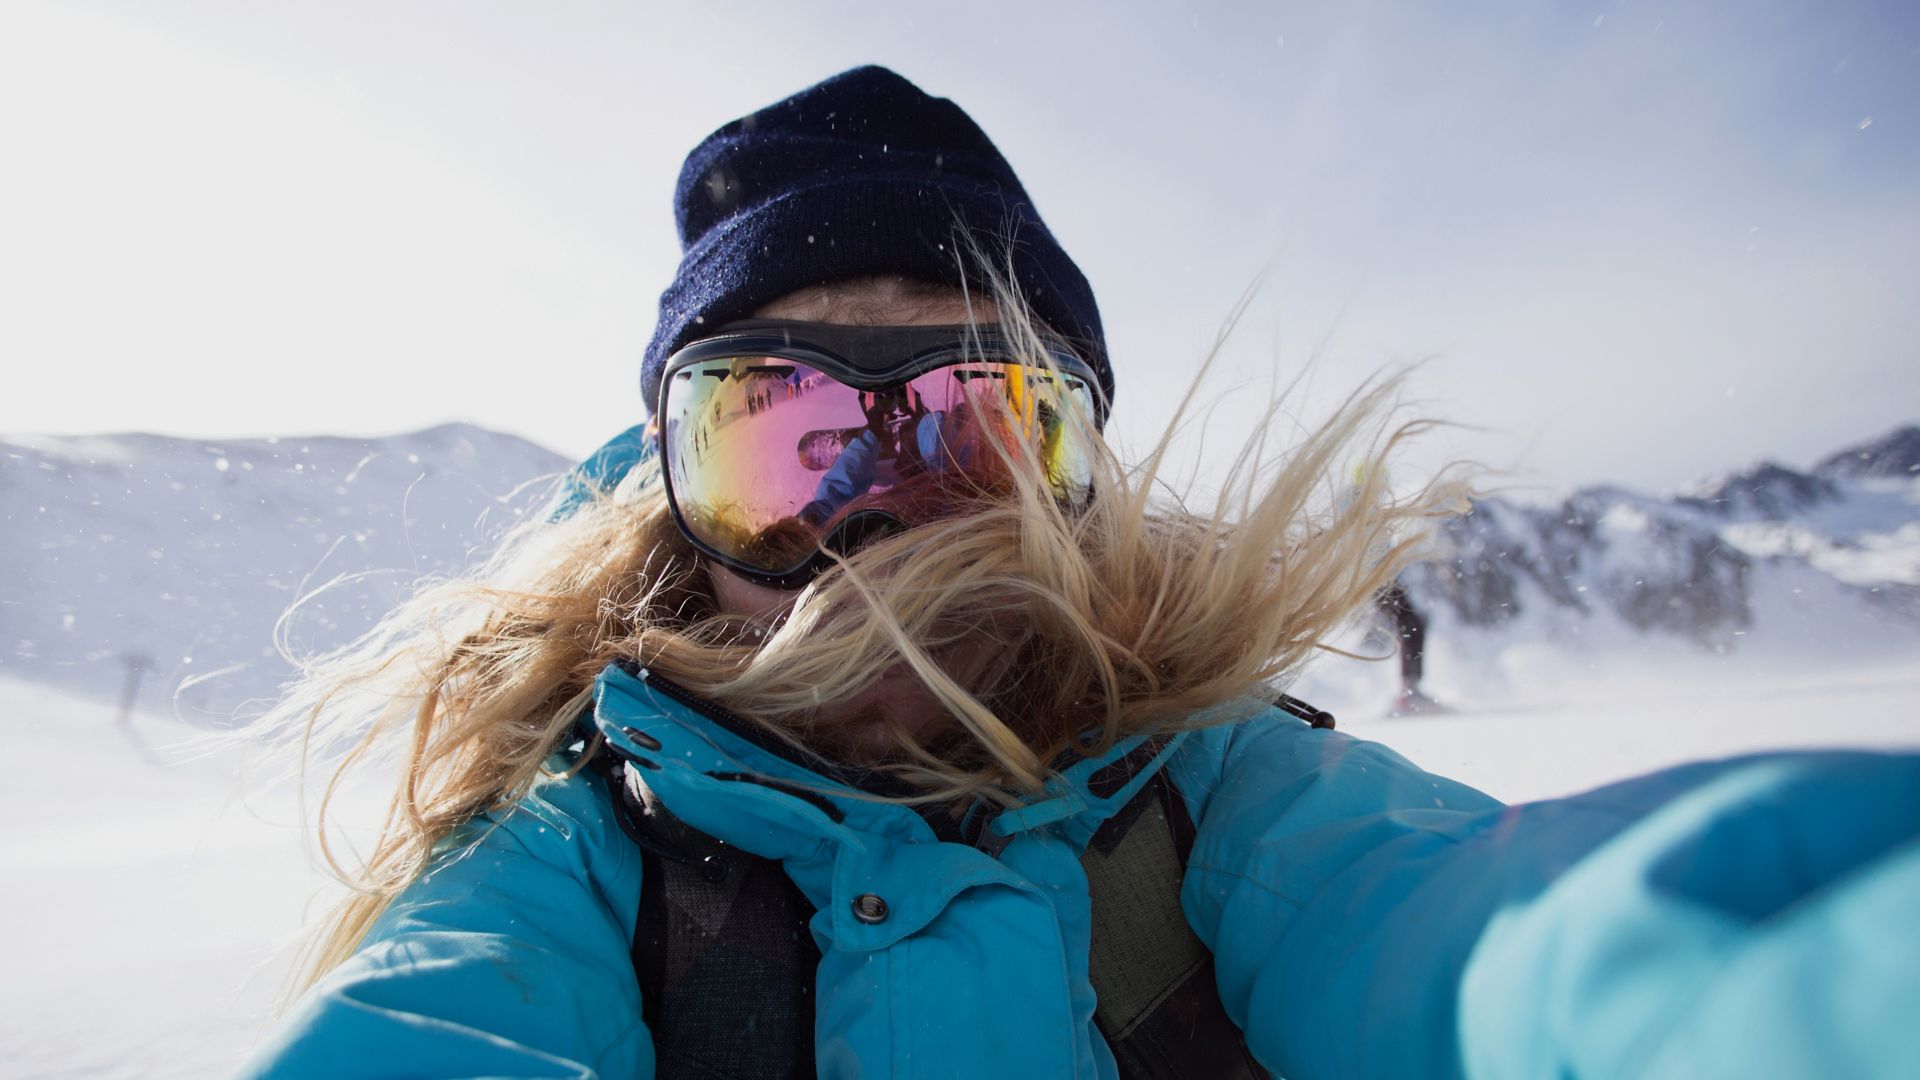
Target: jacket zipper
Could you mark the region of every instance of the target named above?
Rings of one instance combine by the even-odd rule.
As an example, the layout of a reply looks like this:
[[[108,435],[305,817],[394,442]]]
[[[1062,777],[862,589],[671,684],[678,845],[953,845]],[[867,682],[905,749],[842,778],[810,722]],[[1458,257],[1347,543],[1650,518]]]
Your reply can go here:
[[[775,746],[768,741],[755,738],[751,727],[740,717],[632,661],[620,660],[616,664],[636,679],[706,719],[799,767],[818,772],[821,765],[832,766],[830,762],[821,761],[816,763],[799,760],[790,748]],[[823,812],[836,824],[844,822],[846,813],[827,798],[803,785],[775,777],[768,777],[742,772],[723,772],[707,774],[717,780],[754,783],[779,791],[807,802]],[[659,767],[621,754],[640,765]],[[843,779],[830,774],[829,779]]]

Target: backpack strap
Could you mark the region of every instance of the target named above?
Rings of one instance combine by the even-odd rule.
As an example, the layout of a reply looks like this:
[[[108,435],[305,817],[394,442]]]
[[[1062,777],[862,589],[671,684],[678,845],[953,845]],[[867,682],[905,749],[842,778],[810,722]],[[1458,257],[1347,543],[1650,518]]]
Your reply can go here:
[[[629,802],[640,804],[639,827],[666,844],[643,851],[642,892],[631,951],[647,1024],[656,1048],[656,1075],[664,1080],[750,1080],[814,1076],[814,977],[821,956],[807,925],[815,910],[777,862],[748,854],[683,824],[637,783]],[[681,857],[669,856],[665,847],[678,848]]]
[[[1090,887],[1092,921],[1089,972],[1097,997],[1095,1017],[1125,1080],[1198,1077],[1253,1080],[1267,1075],[1247,1051],[1241,1030],[1230,1020],[1218,995],[1212,956],[1185,920],[1179,894],[1196,830],[1182,797],[1162,771],[1154,776],[1134,799],[1095,833],[1082,859]]]
[[[732,847],[675,819],[634,774],[609,755],[596,755],[612,790],[616,816],[642,851],[644,882],[630,950],[661,1080],[747,1080],[812,1076],[814,1065],[814,980],[820,957],[808,925],[815,910],[777,862]],[[1219,999],[1212,957],[1185,919],[1179,897],[1196,830],[1183,798],[1162,770],[1094,834],[1082,858],[1091,897],[1092,922],[1089,975],[1097,996],[1095,1019],[1116,1059],[1121,1080],[1250,1079],[1265,1077]],[[1294,698],[1280,704],[1318,727],[1331,727],[1333,717]]]
[[[672,815],[613,754],[595,754],[590,763],[608,784],[616,820],[641,851],[642,887],[629,953],[641,994],[643,1018],[655,1043],[655,1076],[663,1080],[800,1080],[814,1075],[814,976],[821,956],[807,925],[815,910],[777,862],[749,854],[689,826]]]

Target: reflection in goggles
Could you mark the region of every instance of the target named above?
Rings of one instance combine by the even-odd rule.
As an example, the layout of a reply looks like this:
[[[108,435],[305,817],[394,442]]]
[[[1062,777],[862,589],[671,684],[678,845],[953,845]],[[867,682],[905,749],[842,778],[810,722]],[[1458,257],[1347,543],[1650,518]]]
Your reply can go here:
[[[691,535],[718,554],[775,574],[802,564],[842,523],[869,509],[906,524],[939,516],[961,499],[1006,485],[1009,457],[1034,460],[1060,499],[1076,501],[1084,496],[1089,471],[1084,447],[1077,446],[1064,417],[1075,409],[1091,430],[1095,403],[1087,380],[1025,365],[976,361],[938,368],[892,387],[861,391],[799,362],[769,357],[745,357],[698,362],[671,374],[662,415],[664,457],[675,508]]]

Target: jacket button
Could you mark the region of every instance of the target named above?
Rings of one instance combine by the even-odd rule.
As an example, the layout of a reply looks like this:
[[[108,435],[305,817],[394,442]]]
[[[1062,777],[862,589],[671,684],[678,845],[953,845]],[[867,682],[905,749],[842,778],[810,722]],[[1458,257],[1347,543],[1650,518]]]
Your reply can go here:
[[[876,894],[867,893],[856,897],[852,903],[853,913],[859,921],[869,924],[877,924],[885,920],[889,913],[888,904]]]

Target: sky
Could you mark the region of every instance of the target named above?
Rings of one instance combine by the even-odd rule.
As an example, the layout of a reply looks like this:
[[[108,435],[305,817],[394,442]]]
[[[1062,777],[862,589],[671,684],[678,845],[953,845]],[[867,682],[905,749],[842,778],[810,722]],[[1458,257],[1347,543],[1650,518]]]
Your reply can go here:
[[[494,3],[62,3],[10,0],[0,18],[0,433],[90,433],[138,430],[199,437],[387,433],[463,419],[580,455],[644,415],[635,377],[659,296],[678,260],[669,200],[681,157],[711,129],[846,67],[877,61],[960,103],[991,133],[1100,297],[1119,380],[1112,436],[1127,451],[1152,444],[1243,295],[1248,308],[1200,385],[1202,405],[1178,459],[1204,484],[1259,422],[1272,389],[1297,381],[1282,427],[1312,422],[1370,374],[1418,361],[1408,387],[1418,413],[1460,423],[1414,452],[1412,473],[1459,455],[1484,461],[1515,489],[1546,492],[1601,481],[1661,492],[1765,457],[1800,465],[1920,414],[1920,7],[1904,3],[1404,2],[1192,4]]]

